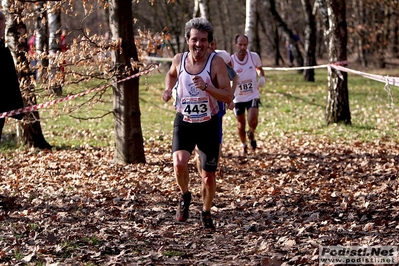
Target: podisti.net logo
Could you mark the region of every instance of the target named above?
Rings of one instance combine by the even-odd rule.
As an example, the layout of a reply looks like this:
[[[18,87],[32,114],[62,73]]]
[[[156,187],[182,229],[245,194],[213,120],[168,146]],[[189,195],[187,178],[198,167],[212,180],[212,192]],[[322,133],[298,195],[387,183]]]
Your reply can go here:
[[[364,264],[398,264],[398,246],[319,246],[319,265],[349,264],[355,264],[359,265]]]

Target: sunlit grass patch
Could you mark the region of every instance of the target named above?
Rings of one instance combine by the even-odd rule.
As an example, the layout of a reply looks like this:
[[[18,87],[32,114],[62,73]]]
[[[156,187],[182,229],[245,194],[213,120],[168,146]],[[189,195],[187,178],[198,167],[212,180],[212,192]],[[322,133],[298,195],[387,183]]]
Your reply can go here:
[[[323,137],[333,141],[343,139],[347,141],[371,141],[382,138],[392,140],[398,140],[398,125],[397,118],[399,114],[396,101],[399,97],[398,88],[393,86],[388,91],[383,83],[348,73],[349,102],[352,120],[352,126],[338,125],[326,125],[325,118],[325,111],[327,99],[327,69],[316,69],[315,74],[315,82],[307,82],[303,80],[303,76],[295,71],[266,71],[266,85],[261,90],[261,105],[259,111],[259,123],[257,131],[258,136],[265,139],[274,138],[279,138],[284,135],[292,135],[299,138],[303,136],[316,138]],[[112,97],[112,88],[110,87],[103,91],[90,94],[49,107],[40,110],[41,124],[45,138],[52,145],[59,148],[96,147],[112,147],[114,143],[114,129]],[[140,78],[140,100],[141,120],[143,136],[145,141],[155,141],[161,143],[171,141],[172,125],[175,112],[172,100],[166,103],[161,100],[164,84],[165,71],[155,71]],[[236,133],[236,121],[232,111],[228,111],[224,121],[225,141],[239,142]],[[73,85],[63,88],[64,93],[62,97],[108,84],[103,79],[85,84]],[[14,140],[4,139],[0,148],[3,152],[18,147]],[[2,133],[6,136],[15,131],[14,119],[10,119]]]

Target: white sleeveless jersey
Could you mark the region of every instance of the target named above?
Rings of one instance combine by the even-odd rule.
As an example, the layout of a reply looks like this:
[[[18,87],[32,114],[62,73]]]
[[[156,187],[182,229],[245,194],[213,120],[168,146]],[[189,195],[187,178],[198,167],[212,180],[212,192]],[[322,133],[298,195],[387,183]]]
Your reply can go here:
[[[195,87],[192,78],[195,76],[201,76],[206,83],[214,85],[211,79],[211,64],[215,53],[210,54],[204,67],[200,73],[189,73],[186,68],[186,60],[188,55],[188,51],[182,54],[179,72],[175,106],[177,111],[183,114],[183,121],[194,123],[201,123],[210,120],[212,116],[218,114],[219,108],[217,100],[207,92]]]
[[[215,50],[215,52],[216,52],[218,56],[222,57],[225,63],[228,64],[231,62],[231,55],[225,50]]]
[[[234,103],[241,102],[247,102],[260,97],[260,93],[258,88],[257,79],[257,72],[256,67],[261,67],[261,62],[260,58],[258,54],[253,52],[247,51],[247,55],[245,57],[243,61],[240,61],[234,53],[231,57],[233,68],[236,72],[238,76],[238,80],[234,95]]]

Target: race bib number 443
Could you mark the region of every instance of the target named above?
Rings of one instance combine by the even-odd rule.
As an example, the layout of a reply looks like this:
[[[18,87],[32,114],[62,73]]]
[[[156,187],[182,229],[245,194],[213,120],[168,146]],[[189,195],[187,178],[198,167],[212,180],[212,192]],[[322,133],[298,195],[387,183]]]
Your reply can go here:
[[[181,99],[181,103],[183,108],[182,113],[184,117],[183,120],[184,121],[192,123],[198,123],[210,120],[211,118],[211,113],[209,103],[209,98],[207,97],[187,97]]]

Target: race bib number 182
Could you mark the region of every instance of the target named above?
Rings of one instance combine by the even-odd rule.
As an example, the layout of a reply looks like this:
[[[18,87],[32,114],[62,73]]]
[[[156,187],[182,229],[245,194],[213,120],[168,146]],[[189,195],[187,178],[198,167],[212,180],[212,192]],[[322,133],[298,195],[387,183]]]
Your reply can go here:
[[[242,95],[253,93],[253,85],[252,80],[247,80],[240,82],[238,85],[239,90],[239,94]]]

